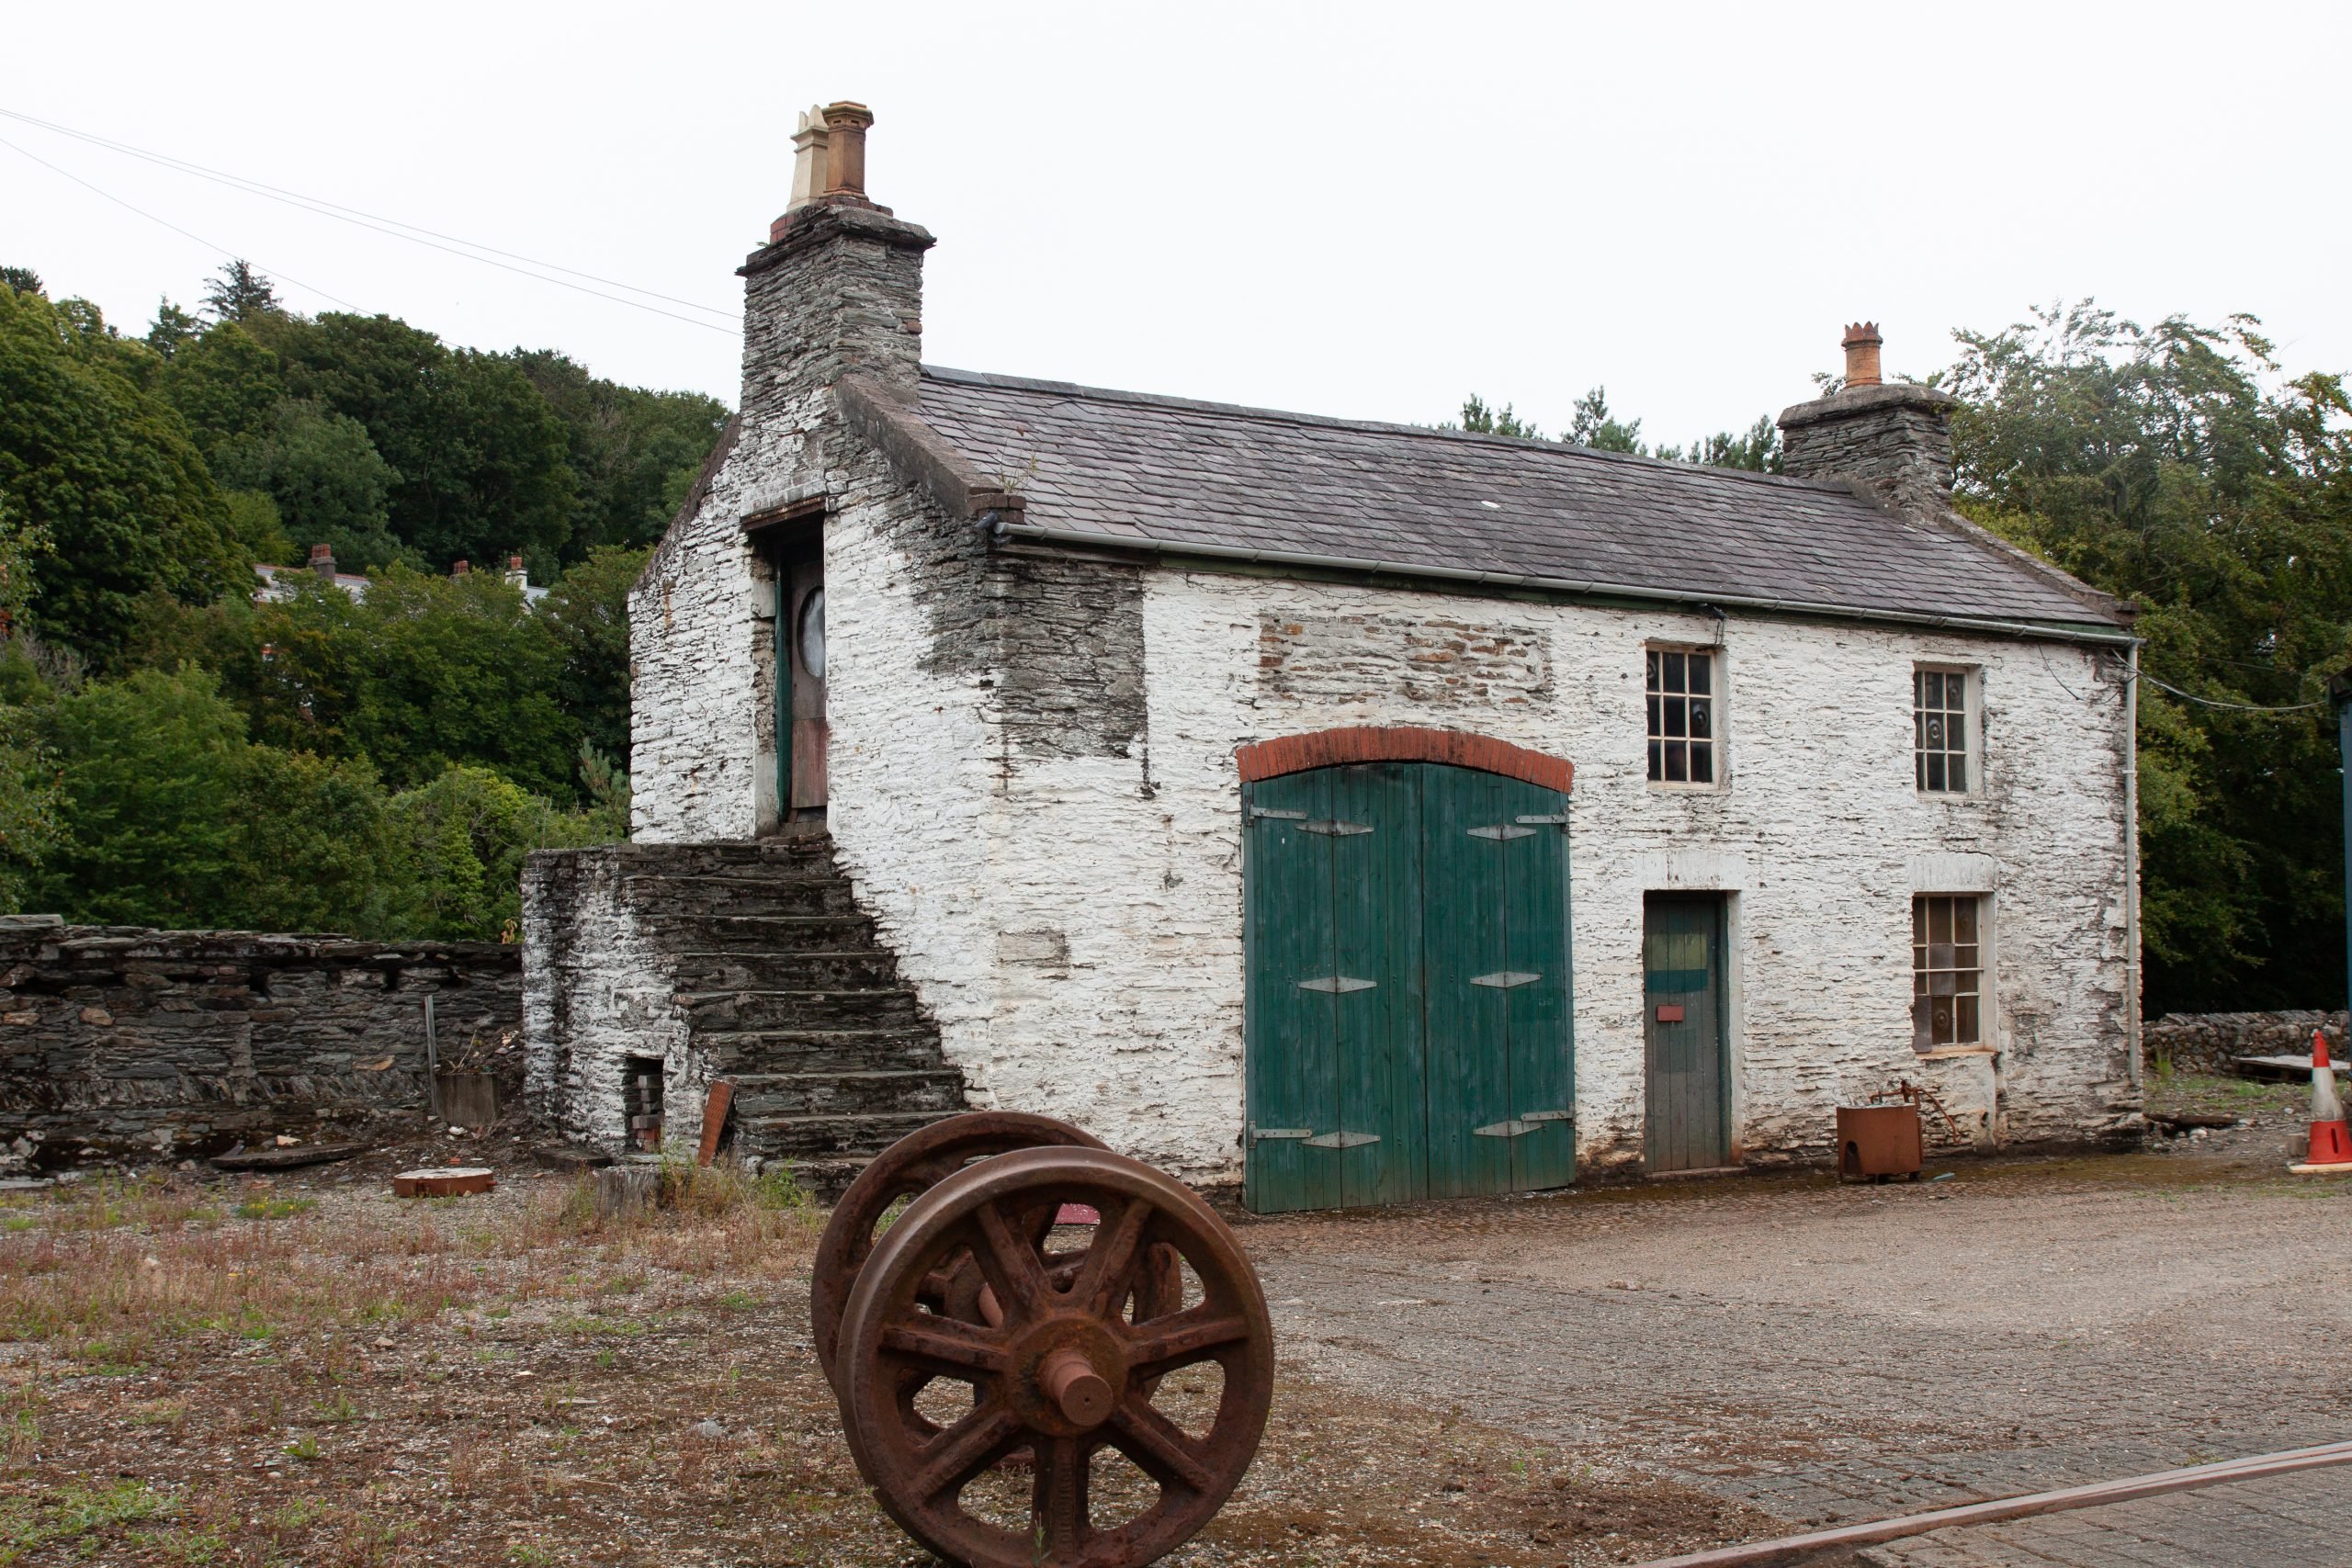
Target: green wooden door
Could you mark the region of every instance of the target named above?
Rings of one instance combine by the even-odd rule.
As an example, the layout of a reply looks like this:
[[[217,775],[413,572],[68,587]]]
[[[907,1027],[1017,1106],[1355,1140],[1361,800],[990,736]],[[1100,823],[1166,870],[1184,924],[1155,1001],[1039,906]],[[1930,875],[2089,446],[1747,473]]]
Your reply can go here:
[[[1316,770],[1245,787],[1249,1089],[1245,1199],[1259,1213],[1559,1187],[1574,1179],[1573,1086],[1565,797],[1519,781],[1438,764],[1388,763]]]
[[[1724,905],[1719,894],[1650,895],[1645,898],[1644,944],[1646,1089],[1645,1165],[1650,1171],[1713,1169],[1729,1163],[1729,1101],[1723,996]]]

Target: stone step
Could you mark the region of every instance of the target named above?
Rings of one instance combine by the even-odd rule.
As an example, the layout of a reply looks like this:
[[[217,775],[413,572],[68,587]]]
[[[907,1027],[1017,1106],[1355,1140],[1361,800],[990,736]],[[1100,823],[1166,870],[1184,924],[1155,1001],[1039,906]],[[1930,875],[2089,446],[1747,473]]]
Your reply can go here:
[[[681,953],[673,960],[676,988],[681,993],[801,989],[824,990],[896,989],[899,984],[895,961],[888,953],[865,950],[757,953],[743,951]]]
[[[739,1122],[734,1148],[737,1155],[785,1159],[874,1157],[900,1138],[952,1113],[953,1109],[872,1114],[775,1116],[747,1118]]]
[[[857,913],[848,880],[830,869],[813,868],[806,872],[780,870],[770,874],[682,875],[633,874],[623,878],[625,893],[639,908],[659,915],[845,915]]]
[[[950,1112],[963,1108],[965,1084],[959,1070],[945,1067],[825,1073],[747,1073],[732,1075],[732,1113],[745,1120],[814,1115],[865,1115],[927,1111]]]
[[[914,1027],[922,1021],[915,991],[902,987],[842,990],[755,990],[679,993],[674,998],[691,1031],[699,1035],[707,1031],[786,1030]]]
[[[609,856],[624,879],[637,874],[669,875],[713,875],[772,871],[786,873],[813,871],[834,872],[833,848],[829,837],[810,836],[791,839],[741,842],[627,843],[606,846],[597,852]]]
[[[785,915],[707,915],[655,910],[645,918],[659,945],[676,951],[769,953],[867,949],[876,951],[872,921],[858,914]]]
[[[694,1046],[706,1054],[713,1073],[719,1076],[934,1069],[942,1065],[936,1033],[919,1025],[876,1028],[717,1030],[695,1032]]]

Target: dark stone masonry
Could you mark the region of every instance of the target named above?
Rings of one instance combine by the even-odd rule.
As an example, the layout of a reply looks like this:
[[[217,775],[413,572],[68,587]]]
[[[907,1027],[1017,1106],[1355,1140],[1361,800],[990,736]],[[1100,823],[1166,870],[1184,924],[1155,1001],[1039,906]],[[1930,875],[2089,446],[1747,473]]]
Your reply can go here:
[[[0,917],[0,1166],[20,1170],[91,1159],[145,1161],[208,1155],[282,1133],[307,1137],[384,1111],[421,1111],[427,1103],[425,998],[434,998],[439,1057],[446,1064],[521,1025],[521,949],[494,943],[381,943],[334,937],[65,925],[54,916]]]
[[[2335,1061],[2346,1060],[2346,1012],[2341,1010],[2332,1011],[2228,1012],[2201,1014],[2167,1014],[2143,1026],[2143,1053],[2150,1066],[2169,1066],[2173,1071],[2230,1075],[2233,1058],[2243,1055],[2309,1055],[2313,1030],[2324,1029]]]

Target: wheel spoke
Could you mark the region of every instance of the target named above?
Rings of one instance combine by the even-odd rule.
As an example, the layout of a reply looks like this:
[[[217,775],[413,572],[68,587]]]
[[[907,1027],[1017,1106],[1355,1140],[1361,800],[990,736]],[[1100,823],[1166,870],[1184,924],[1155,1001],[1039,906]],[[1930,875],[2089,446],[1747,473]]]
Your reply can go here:
[[[1034,1450],[1033,1517],[1045,1555],[1057,1559],[1075,1555],[1093,1534],[1090,1514],[1088,1454],[1078,1438],[1057,1438],[1035,1444]]]
[[[1035,1250],[1008,1224],[995,1203],[983,1203],[972,1214],[983,1242],[975,1254],[1001,1304],[1009,1314],[1016,1314],[1024,1321],[1037,1316],[1046,1287],[1043,1265]]]
[[[879,1342],[884,1350],[911,1360],[943,1375],[958,1376],[973,1371],[999,1373],[1008,1367],[1007,1351],[996,1337],[977,1326],[943,1317],[922,1323],[898,1322],[883,1328]]]
[[[944,1494],[952,1495],[981,1469],[993,1461],[1021,1431],[1019,1421],[1000,1404],[991,1404],[978,1407],[917,1451],[922,1465],[908,1487],[911,1495],[928,1504]]]
[[[1165,1489],[1181,1489],[1196,1495],[1207,1492],[1215,1482],[1210,1470],[1195,1451],[1193,1441],[1141,1397],[1130,1394],[1114,1413],[1109,1423],[1112,1442]]]
[[[1153,1210],[1141,1199],[1130,1198],[1113,1224],[1099,1230],[1070,1294],[1081,1309],[1101,1316],[1107,1314],[1113,1303],[1125,1296],[1125,1286]]]
[[[1188,1311],[1136,1326],[1127,1332],[1130,1375],[1158,1375],[1212,1358],[1223,1347],[1250,1337],[1248,1321],[1237,1315],[1211,1314],[1207,1303]]]

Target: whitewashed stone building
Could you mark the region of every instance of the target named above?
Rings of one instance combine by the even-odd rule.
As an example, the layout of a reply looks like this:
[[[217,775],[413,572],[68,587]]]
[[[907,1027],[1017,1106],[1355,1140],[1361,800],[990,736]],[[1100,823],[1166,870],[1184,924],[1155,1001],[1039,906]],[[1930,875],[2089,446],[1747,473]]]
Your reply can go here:
[[[1850,330],[1846,389],[1784,412],[1785,479],[1519,440],[1282,413],[934,368],[921,364],[921,263],[933,237],[863,196],[865,111],[838,104],[804,130],[797,200],[748,260],[742,410],[632,595],[634,843],[534,857],[525,893],[531,1089],[575,1136],[608,1145],[694,1132],[710,1082],[729,1078],[741,1146],[815,1161],[855,1158],[905,1128],[965,1104],[1044,1111],[1199,1180],[1240,1180],[1265,1209],[1558,1185],[1578,1175],[1827,1158],[1836,1109],[1911,1080],[1933,1091],[1964,1139],[1986,1145],[2126,1140],[2139,1128],[2132,650],[2128,609],[1976,528],[1952,511],[1949,397],[1878,379],[1876,331]]]

